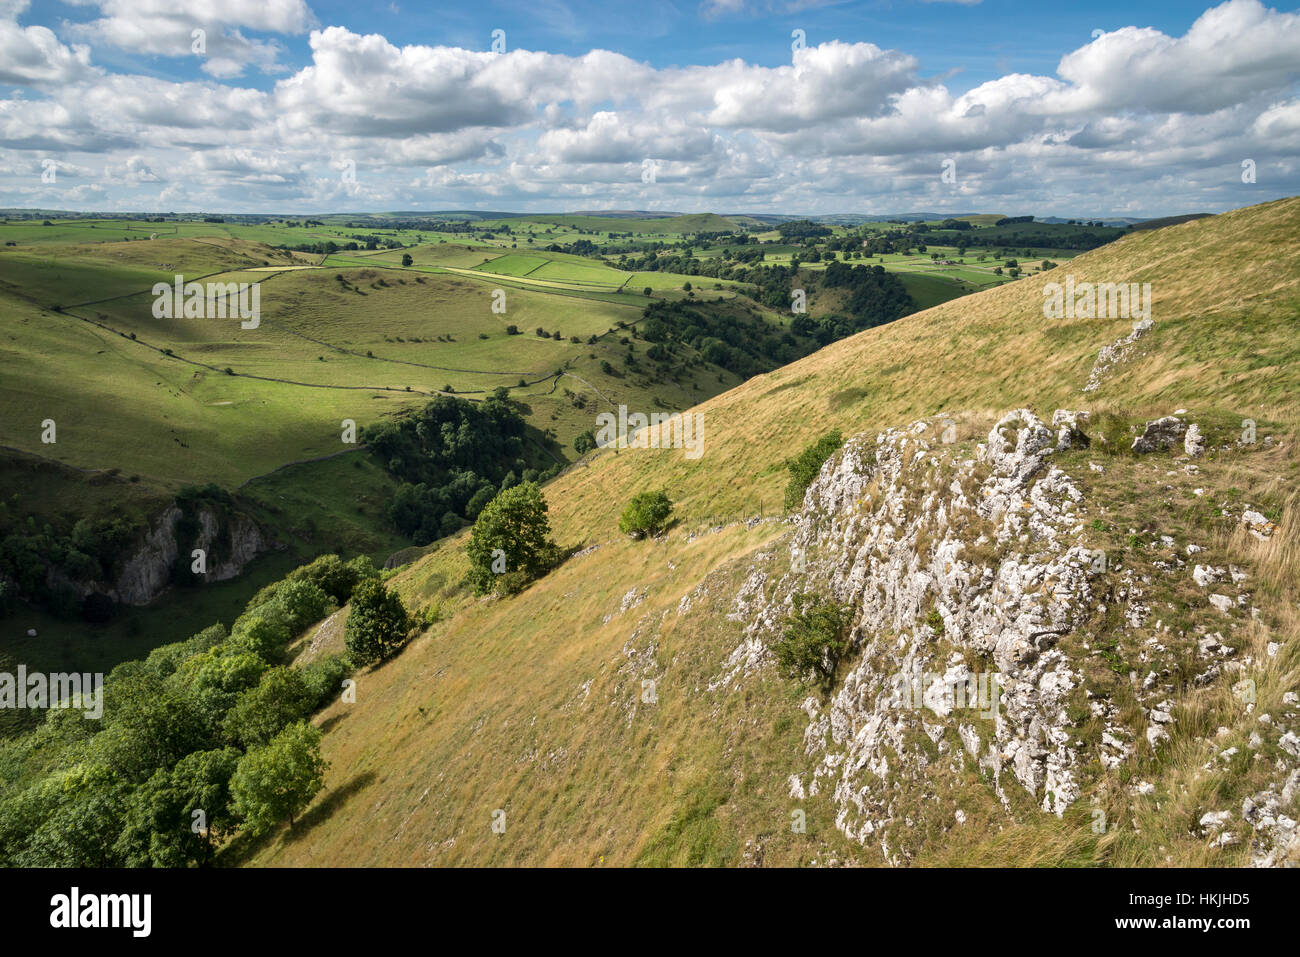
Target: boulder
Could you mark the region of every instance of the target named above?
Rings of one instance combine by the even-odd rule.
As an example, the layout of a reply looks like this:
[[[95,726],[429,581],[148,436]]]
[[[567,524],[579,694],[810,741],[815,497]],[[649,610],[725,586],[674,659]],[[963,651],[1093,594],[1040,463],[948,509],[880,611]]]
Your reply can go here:
[[[1143,454],[1170,448],[1185,436],[1186,426],[1182,421],[1172,415],[1146,422],[1143,434],[1134,440],[1132,451]]]
[[[1056,450],[1062,451],[1072,448],[1086,448],[1090,443],[1085,431],[1091,415],[1087,411],[1058,409],[1053,414],[1051,426],[1057,430]]]
[[[1055,448],[1055,436],[1033,412],[1027,409],[1021,409],[1005,414],[989,433],[984,457],[996,474],[1006,476],[1021,486],[1042,467],[1045,457]]]

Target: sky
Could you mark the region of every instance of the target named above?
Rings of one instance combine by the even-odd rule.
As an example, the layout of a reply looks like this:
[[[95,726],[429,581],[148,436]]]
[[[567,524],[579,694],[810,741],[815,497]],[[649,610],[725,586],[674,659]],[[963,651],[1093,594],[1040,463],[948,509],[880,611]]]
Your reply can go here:
[[[1107,218],[1215,212],[1300,193],[1300,12],[1259,2],[1053,3],[1004,0],[702,0],[369,3],[297,0],[0,0],[0,207],[111,211],[296,213],[471,209],[525,212],[619,209],[805,214],[933,212]]]

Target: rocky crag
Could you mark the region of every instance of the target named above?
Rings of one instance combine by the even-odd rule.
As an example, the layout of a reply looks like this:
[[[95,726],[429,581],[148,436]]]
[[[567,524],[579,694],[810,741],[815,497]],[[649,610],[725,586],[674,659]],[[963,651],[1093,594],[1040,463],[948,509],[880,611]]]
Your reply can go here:
[[[1050,427],[1028,408],[1006,413],[973,451],[944,443],[932,422],[852,438],[825,465],[809,489],[784,546],[789,562],[758,562],[737,596],[730,617],[745,624],[744,639],[725,663],[714,687],[729,688],[769,663],[796,593],[818,593],[846,606],[851,620],[852,648],[829,695],[806,697],[804,746],[811,770],[789,775],[791,799],[830,792],[838,829],[860,844],[875,843],[888,863],[907,863],[914,850],[897,837],[908,805],[935,775],[977,773],[1007,813],[1026,795],[1043,814],[1063,815],[1101,772],[1162,748],[1176,719],[1171,680],[1179,650],[1144,598],[1152,580],[1085,544],[1089,507],[1079,481],[1053,462],[1053,456],[1087,444],[1088,413],[1058,409]],[[1255,826],[1254,863],[1271,864],[1300,853],[1296,825],[1283,811],[1300,785],[1292,708],[1284,722],[1265,715],[1278,742],[1277,784],[1246,801],[1241,817]],[[1119,631],[1156,632],[1143,642],[1130,678],[1140,715],[1137,729],[1104,683],[1094,686],[1083,658],[1114,653],[1090,645],[1107,615]],[[1191,577],[1220,612],[1251,606],[1245,572],[1196,565],[1197,544],[1167,564],[1167,575]],[[1194,639],[1198,685],[1240,681],[1255,663],[1221,633],[1201,629]],[[1179,420],[1157,420],[1134,445],[1138,452],[1167,448],[1189,431]],[[1210,839],[1237,841],[1225,826],[1234,813],[1216,810],[1200,821]],[[1189,458],[1201,452],[1199,443],[1188,443]]]

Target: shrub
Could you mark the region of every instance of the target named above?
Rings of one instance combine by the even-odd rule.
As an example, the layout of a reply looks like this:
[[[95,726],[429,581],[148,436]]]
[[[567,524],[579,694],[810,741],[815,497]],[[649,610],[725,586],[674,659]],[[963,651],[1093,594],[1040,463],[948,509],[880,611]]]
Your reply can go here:
[[[292,637],[291,633],[280,608],[272,604],[262,606],[250,617],[240,622],[228,642],[233,650],[247,651],[267,661],[273,662],[279,659]]]
[[[816,477],[825,461],[843,445],[842,435],[838,430],[834,430],[803,450],[799,455],[785,462],[791,476],[785,491],[785,506],[787,510],[799,508],[802,503],[805,491]]]
[[[188,660],[208,650],[224,641],[227,636],[224,626],[217,623],[186,640],[157,647],[150,652],[145,660],[145,667],[163,677],[173,673]]]
[[[374,564],[372,559],[367,555],[358,555],[344,564],[350,575],[355,576],[355,580],[359,583],[367,580],[381,577],[381,572]]]
[[[619,530],[636,538],[656,535],[666,527],[672,512],[673,504],[664,491],[642,492],[633,497],[620,518]]]
[[[825,687],[829,687],[840,659],[850,646],[847,607],[812,594],[798,593],[793,596],[794,612],[784,619],[782,635],[774,649],[778,666],[785,675],[796,680],[805,680],[810,674]]]
[[[328,554],[319,557],[309,564],[298,568],[288,576],[289,580],[298,581],[306,581],[316,585],[338,603],[346,603],[350,597],[353,589],[361,579],[362,566],[359,559],[355,559],[345,564],[336,554]],[[255,597],[254,602],[258,602],[261,592],[259,597]],[[279,586],[273,586],[278,591]]]
[[[342,681],[349,674],[350,670],[347,660],[341,655],[327,655],[313,661],[302,669],[303,680],[311,696],[313,710],[319,709],[327,705],[338,694],[342,692]]]
[[[1103,411],[1093,416],[1091,422],[1099,444],[1099,450],[1113,456],[1123,456],[1132,455],[1132,445],[1134,434],[1129,414],[1122,412]]]
[[[275,601],[285,612],[288,618],[288,626],[292,633],[300,632],[303,628],[320,620],[328,614],[331,608],[331,600],[324,590],[314,583],[304,580],[290,581],[284,583],[277,591]]]

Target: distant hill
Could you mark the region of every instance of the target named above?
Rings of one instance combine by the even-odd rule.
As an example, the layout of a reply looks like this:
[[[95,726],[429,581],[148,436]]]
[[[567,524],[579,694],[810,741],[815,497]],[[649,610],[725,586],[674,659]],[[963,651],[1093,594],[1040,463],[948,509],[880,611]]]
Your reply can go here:
[[[731,232],[737,230],[737,224],[731,220],[712,213],[700,214],[685,214],[647,219],[623,219],[600,215],[544,215],[530,214],[527,218],[532,221],[606,232],[628,232],[676,234],[703,232]]]
[[[1157,229],[1205,218],[1213,214],[1203,213],[1196,213],[1141,221],[1137,221],[1132,227],[1135,230],[1144,230]]]

